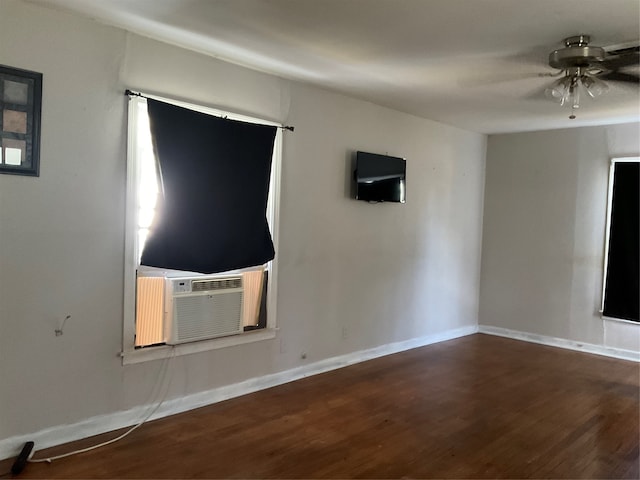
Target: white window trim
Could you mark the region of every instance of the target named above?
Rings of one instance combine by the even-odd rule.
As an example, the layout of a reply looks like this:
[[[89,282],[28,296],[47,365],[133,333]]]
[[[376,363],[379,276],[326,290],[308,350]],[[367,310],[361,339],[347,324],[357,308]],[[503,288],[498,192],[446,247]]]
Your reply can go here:
[[[275,338],[277,329],[277,314],[278,256],[280,183],[282,155],[282,128],[277,129],[274,146],[274,159],[271,170],[269,201],[267,205],[267,215],[273,219],[271,226],[272,239],[276,252],[276,257],[269,264],[269,276],[267,294],[267,328],[247,332],[237,335],[183,344],[174,347],[165,345],[138,349],[134,348],[136,289],[136,270],[138,266],[137,254],[138,250],[137,218],[138,212],[136,187],[139,176],[139,162],[135,161],[137,152],[136,133],[139,97],[131,97],[128,106],[128,141],[127,152],[125,218],[125,246],[123,324],[123,341],[121,354],[123,365],[131,364],[165,358],[169,349],[174,349],[174,355],[178,356],[255,342]],[[234,120],[282,127],[283,124],[244,115],[149,94],[144,94],[145,97],[154,99],[207,114],[224,117]]]
[[[610,234],[611,220],[615,166],[618,163],[633,162],[637,163],[640,162],[640,157],[617,157],[611,159],[610,163],[609,172],[607,203],[604,253],[602,282],[601,303],[599,312],[603,320],[619,322],[640,326],[640,323],[634,321],[606,316],[604,314],[604,308],[606,284],[606,280],[608,269],[608,258],[610,238]]]

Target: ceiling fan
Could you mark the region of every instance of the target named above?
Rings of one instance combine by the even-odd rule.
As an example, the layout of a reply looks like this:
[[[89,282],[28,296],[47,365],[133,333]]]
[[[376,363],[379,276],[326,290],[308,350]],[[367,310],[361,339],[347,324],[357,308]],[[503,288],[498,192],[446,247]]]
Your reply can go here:
[[[549,55],[549,66],[560,71],[556,73],[542,74],[540,76],[563,76],[546,88],[545,92],[548,97],[562,105],[570,106],[572,110],[569,119],[576,119],[575,110],[579,108],[581,99],[585,94],[594,98],[607,92],[609,88],[605,81],[623,82],[636,85],[640,85],[640,78],[637,73],[626,72],[620,71],[626,68],[638,65],[640,56],[640,48],[637,44],[630,47],[606,50],[601,47],[589,45],[590,39],[589,35],[578,35],[564,39],[564,48],[552,51]]]

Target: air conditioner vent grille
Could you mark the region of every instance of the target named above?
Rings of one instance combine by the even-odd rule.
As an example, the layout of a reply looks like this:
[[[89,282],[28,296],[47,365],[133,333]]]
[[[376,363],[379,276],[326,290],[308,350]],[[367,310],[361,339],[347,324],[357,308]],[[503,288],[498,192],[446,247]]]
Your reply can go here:
[[[175,316],[178,320],[175,325],[174,337],[167,343],[180,343],[233,334],[242,333],[242,305],[243,291],[195,296],[174,297]]]
[[[237,277],[235,278],[220,279],[198,280],[193,280],[191,286],[193,292],[209,291],[213,291],[231,289],[242,288],[242,277]]]
[[[223,336],[239,334],[243,332],[243,307],[244,297],[243,280],[241,276],[211,277],[175,278],[168,281],[168,286],[171,290],[165,310],[167,316],[165,333],[166,343],[171,345]]]

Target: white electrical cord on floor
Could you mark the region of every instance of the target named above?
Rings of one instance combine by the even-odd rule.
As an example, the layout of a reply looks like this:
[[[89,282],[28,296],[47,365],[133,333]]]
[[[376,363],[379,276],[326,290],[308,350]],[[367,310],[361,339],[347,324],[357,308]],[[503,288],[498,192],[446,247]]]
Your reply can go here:
[[[116,442],[124,438],[141,426],[154,414],[165,401],[169,391],[173,375],[171,374],[161,398],[149,413],[138,423],[122,434],[115,438],[99,444],[62,454],[50,457],[37,459],[29,458],[28,462],[33,463],[50,463],[57,460],[103,447]],[[166,356],[153,389],[152,394],[158,390],[164,382],[168,370],[170,366],[170,360],[174,358],[176,349],[172,346],[170,355]],[[35,452],[34,450],[32,457]]]

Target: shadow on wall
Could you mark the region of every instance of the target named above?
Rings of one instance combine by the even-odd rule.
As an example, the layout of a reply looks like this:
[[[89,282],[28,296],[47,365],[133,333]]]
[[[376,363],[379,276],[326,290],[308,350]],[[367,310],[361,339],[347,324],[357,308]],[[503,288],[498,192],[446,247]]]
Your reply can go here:
[[[355,199],[356,190],[354,178],[354,173],[356,166],[356,160],[357,156],[356,151],[349,151],[345,153],[345,162],[344,189],[344,194],[347,199]]]

